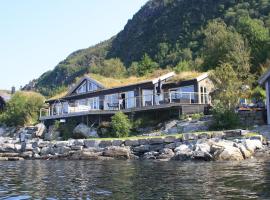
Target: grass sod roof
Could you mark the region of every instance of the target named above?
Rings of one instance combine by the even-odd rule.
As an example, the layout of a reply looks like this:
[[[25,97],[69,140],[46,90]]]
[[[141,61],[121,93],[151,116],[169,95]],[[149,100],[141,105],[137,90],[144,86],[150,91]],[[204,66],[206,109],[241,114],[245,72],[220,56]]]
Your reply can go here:
[[[107,89],[125,86],[128,85],[140,83],[150,81],[154,79],[167,73],[172,72],[169,70],[156,70],[156,71],[152,73],[145,76],[139,77],[134,76],[126,77],[119,78],[107,77],[97,74],[92,74],[92,73],[84,75],[84,76],[88,76],[95,80],[99,82]],[[172,77],[170,81],[173,82],[179,82],[187,80],[191,80],[194,79],[203,74],[203,73],[195,71],[188,71],[186,72],[182,72],[177,74],[173,77]],[[49,100],[59,99],[64,97],[67,95],[68,91],[64,91],[50,98]],[[78,77],[76,81],[78,82],[82,77]]]

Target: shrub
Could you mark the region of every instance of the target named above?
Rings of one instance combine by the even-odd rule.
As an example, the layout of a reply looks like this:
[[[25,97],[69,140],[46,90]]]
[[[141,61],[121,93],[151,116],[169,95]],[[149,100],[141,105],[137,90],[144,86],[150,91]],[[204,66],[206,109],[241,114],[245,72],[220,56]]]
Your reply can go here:
[[[258,102],[263,102],[266,98],[266,93],[264,89],[258,86],[252,90],[252,92],[251,97],[255,100],[256,104]]]
[[[126,115],[122,112],[117,112],[112,118],[112,123],[111,121],[113,133],[112,134],[113,137],[127,137],[129,134],[132,127],[132,125],[127,115]]]
[[[239,127],[240,123],[240,121],[239,117],[235,111],[227,109],[219,105],[218,105],[214,107],[212,111],[213,115],[213,122],[211,126],[211,129],[216,130],[220,130],[233,129]]]
[[[9,126],[23,126],[27,124],[33,124],[37,122],[40,108],[43,106],[45,98],[41,95],[39,93],[31,92],[18,92],[13,95],[11,99],[7,104],[6,109],[0,116],[0,121],[5,124]]]
[[[72,138],[72,133],[75,128],[77,125],[77,124],[76,120],[70,119],[65,123],[61,123],[59,124],[57,129],[60,133],[61,137],[65,140],[67,140],[71,138]]]

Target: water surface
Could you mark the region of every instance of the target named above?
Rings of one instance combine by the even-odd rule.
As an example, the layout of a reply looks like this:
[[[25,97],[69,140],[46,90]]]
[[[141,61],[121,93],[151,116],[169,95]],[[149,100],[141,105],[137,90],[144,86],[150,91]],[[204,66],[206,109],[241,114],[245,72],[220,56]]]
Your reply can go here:
[[[128,199],[194,199],[270,199],[270,161],[265,160],[248,160],[241,162],[166,162],[140,161],[30,161],[8,162],[0,162],[0,199],[98,199],[118,199],[116,200]]]

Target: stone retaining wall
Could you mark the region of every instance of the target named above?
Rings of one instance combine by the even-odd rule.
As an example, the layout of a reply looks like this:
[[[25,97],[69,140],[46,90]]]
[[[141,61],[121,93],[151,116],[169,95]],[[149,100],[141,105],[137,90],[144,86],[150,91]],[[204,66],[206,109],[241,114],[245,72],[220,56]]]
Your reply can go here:
[[[88,139],[61,141],[55,141],[51,142],[38,139],[28,140],[24,149],[17,139],[14,140],[10,138],[0,138],[0,160],[44,159],[81,159],[94,160],[99,159],[104,160],[116,158],[119,159],[148,159],[171,160],[185,160],[189,159],[204,160],[241,160],[251,157],[256,151],[265,149],[262,142],[266,145],[262,136],[254,136],[247,139],[241,136],[246,133],[238,129],[233,131],[219,132],[199,134],[191,133],[185,133],[181,138],[174,136],[168,136],[160,138],[155,138],[119,140],[120,139],[110,140],[96,140]],[[232,136],[236,139],[231,140]],[[22,153],[22,147],[24,150]]]
[[[253,126],[256,125],[264,125],[265,123],[265,111],[242,111],[237,114],[239,115],[241,124],[242,124],[247,127]]]

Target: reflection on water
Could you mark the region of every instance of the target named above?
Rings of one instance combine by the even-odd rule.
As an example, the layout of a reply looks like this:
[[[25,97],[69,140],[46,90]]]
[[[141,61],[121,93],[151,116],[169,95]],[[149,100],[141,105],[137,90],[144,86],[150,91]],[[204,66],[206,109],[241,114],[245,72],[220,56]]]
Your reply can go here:
[[[263,160],[249,160],[241,162],[169,162],[115,161],[34,161],[8,162],[0,162],[0,199],[27,199],[31,198],[48,199],[65,199],[69,198],[78,199],[134,199],[238,199],[270,199],[270,162]]]

